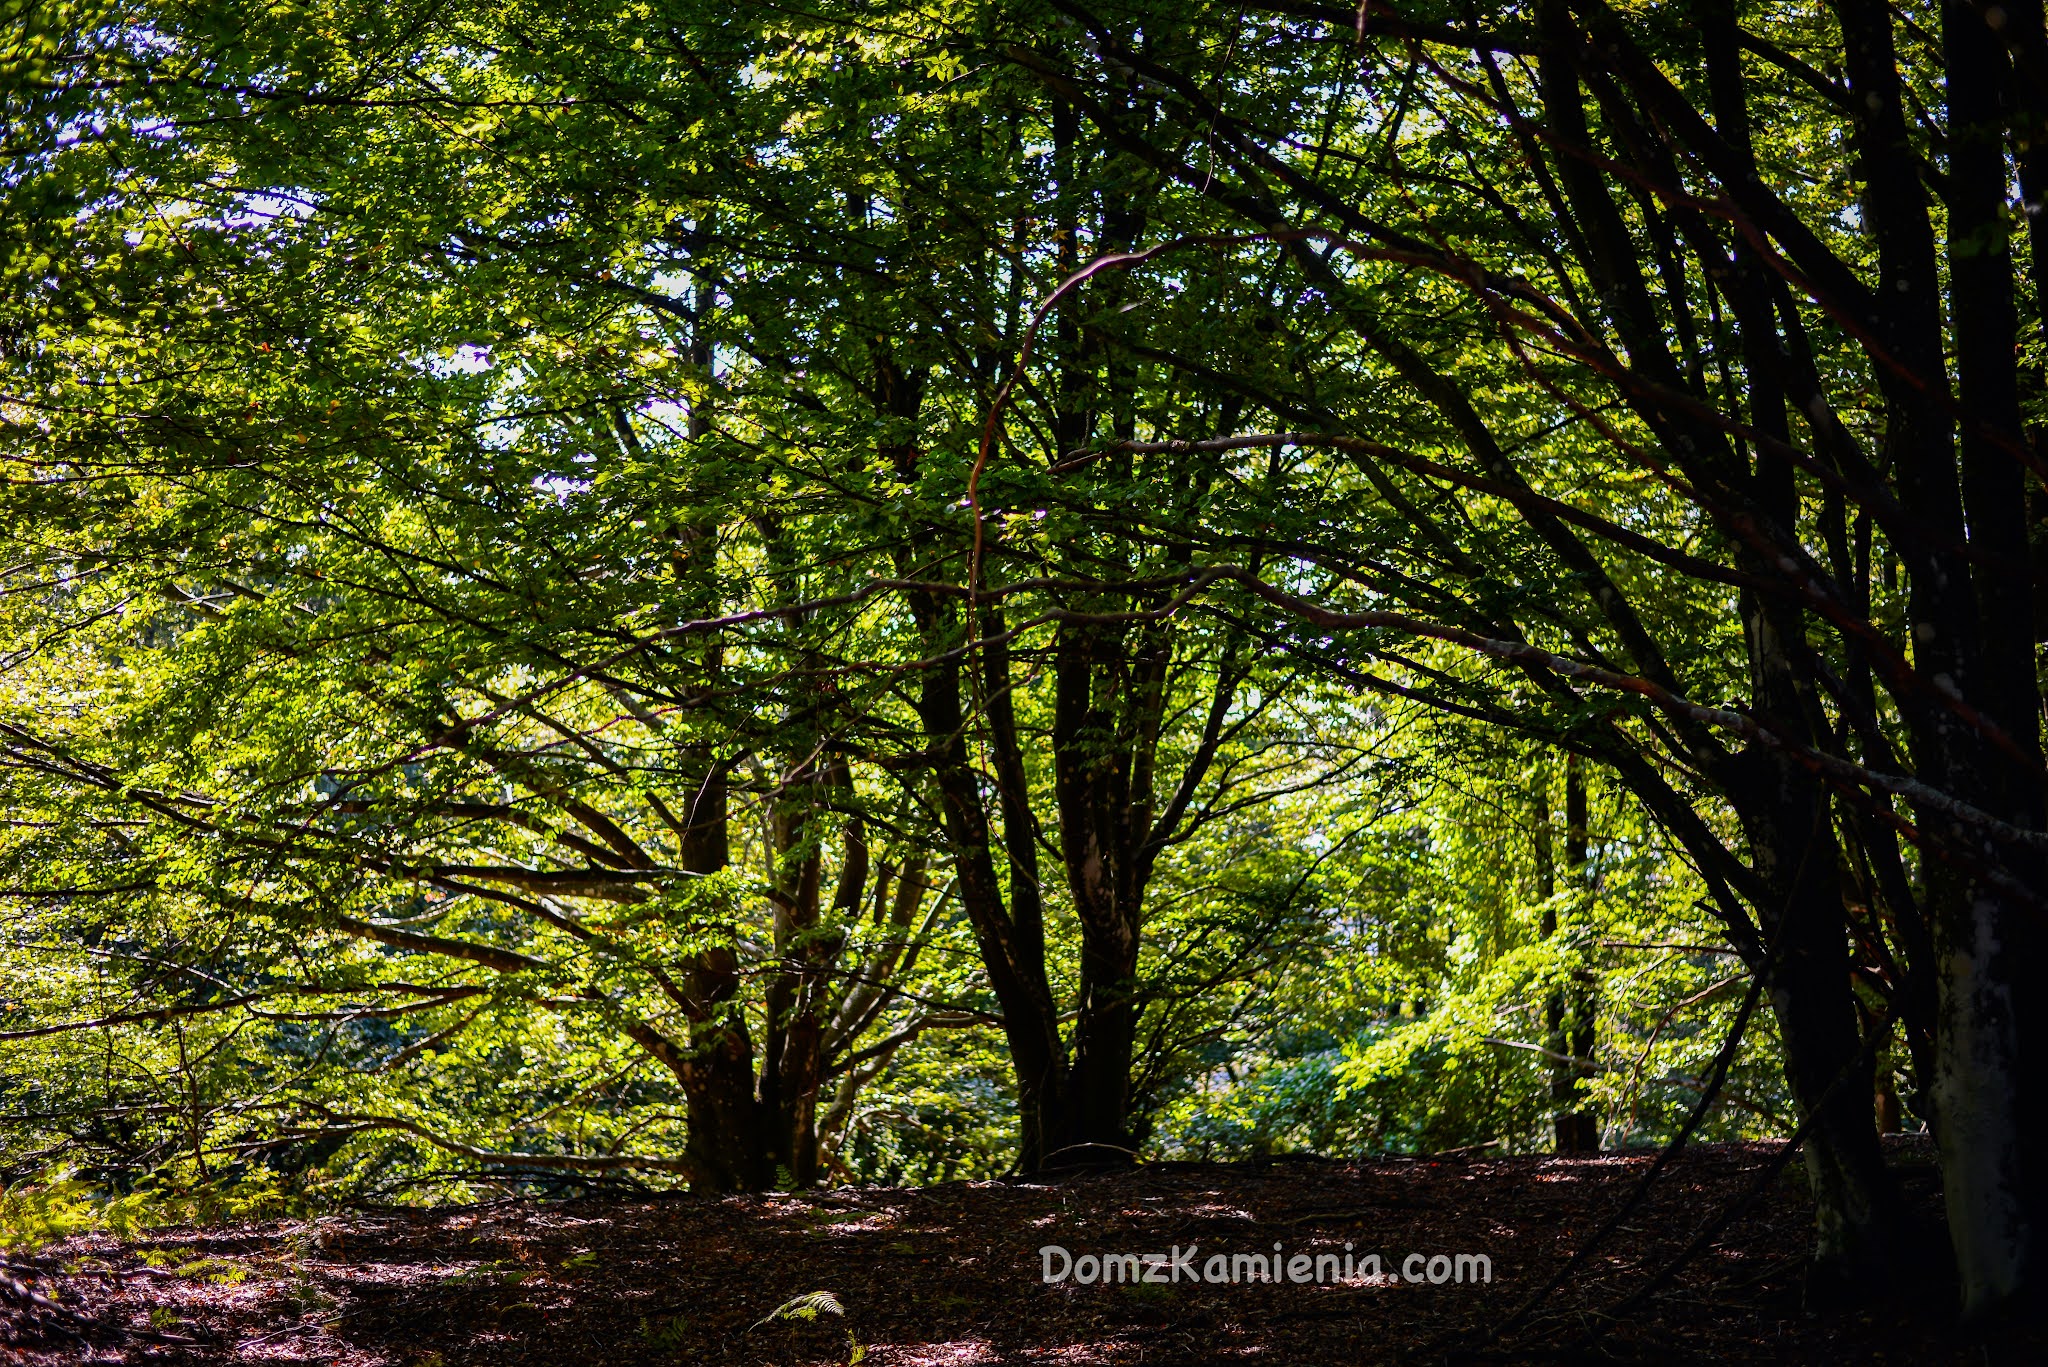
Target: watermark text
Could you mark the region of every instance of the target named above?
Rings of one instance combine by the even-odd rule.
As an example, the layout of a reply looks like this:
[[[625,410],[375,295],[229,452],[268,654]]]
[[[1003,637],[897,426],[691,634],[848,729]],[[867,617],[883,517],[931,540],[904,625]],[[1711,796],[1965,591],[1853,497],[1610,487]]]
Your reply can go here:
[[[1494,1275],[1490,1255],[1476,1253],[1438,1254],[1411,1253],[1397,1259],[1356,1252],[1354,1244],[1346,1241],[1341,1254],[1327,1251],[1288,1253],[1282,1243],[1275,1243],[1271,1252],[1216,1252],[1203,1257],[1199,1245],[1173,1246],[1166,1252],[1075,1254],[1059,1244],[1039,1248],[1042,1283],[1111,1284],[1286,1284],[1491,1284]]]

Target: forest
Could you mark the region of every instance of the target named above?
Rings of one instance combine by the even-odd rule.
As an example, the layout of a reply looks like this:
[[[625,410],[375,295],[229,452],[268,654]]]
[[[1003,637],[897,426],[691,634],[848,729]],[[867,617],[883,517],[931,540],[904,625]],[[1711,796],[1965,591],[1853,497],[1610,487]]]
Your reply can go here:
[[[2048,1004],[2025,976],[2048,952],[2048,785],[2039,643],[2048,640],[2048,30],[2041,0],[813,0],[0,0],[0,1319],[20,1361],[589,1362],[591,1349],[541,1345],[556,1281],[687,1257],[708,1305],[751,1274],[703,1251],[748,1231],[763,1286],[725,1310],[627,1310],[605,1360],[905,1362],[1209,1360],[1257,1297],[1132,1304],[1124,1330],[1038,1275],[1041,1242],[1095,1250],[1148,1200],[1197,1216],[1242,1206],[1268,1243],[1350,1239],[1329,1202],[1416,1212],[1407,1247],[1513,1264],[1486,1293],[1328,1294],[1276,1315],[1478,1362],[1651,1352],[1685,1318],[1746,1326],[1700,1361],[1833,1361],[1785,1327],[1911,1305],[1908,1362],[2040,1338],[2048,1263]],[[883,1325],[789,1249],[841,1244],[882,1260],[987,1228],[1016,1248],[928,1317]],[[307,1277],[384,1244],[466,1270],[455,1301],[401,1288],[375,1315]],[[294,1318],[146,1301],[167,1258],[193,1288],[275,1285]],[[1357,1361],[1355,1344],[1267,1337],[1277,1361]],[[669,1253],[575,1244],[580,1210]],[[478,1228],[539,1272],[451,1250]]]

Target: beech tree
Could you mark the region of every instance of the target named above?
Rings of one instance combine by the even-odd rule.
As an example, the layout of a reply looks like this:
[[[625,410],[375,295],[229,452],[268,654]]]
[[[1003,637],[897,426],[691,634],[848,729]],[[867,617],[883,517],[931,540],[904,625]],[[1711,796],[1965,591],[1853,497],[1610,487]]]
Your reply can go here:
[[[2040,129],[2048,43],[2039,6],[1494,5],[831,4],[799,16],[672,4],[117,8],[25,17],[8,122],[7,524],[19,543],[6,757],[21,906],[105,907],[135,998],[107,1019],[156,1023],[328,994],[460,1033],[471,1009],[603,1020],[620,1056],[660,1064],[685,1101],[676,1150],[633,1159],[723,1189],[815,1180],[876,1069],[941,1030],[1000,1030],[1027,1168],[1140,1148],[1170,1058],[1192,1058],[1180,1003],[1262,973],[1258,917],[1215,926],[1215,970],[1155,892],[1239,815],[1353,778],[1396,704],[1566,757],[1561,859],[1538,785],[1537,902],[1584,871],[1593,841],[1569,775],[1599,773],[1655,820],[1770,1007],[1816,1204],[1823,1279],[1877,1287],[1909,1237],[1872,1120],[1873,1068],[1898,1034],[1938,1151],[1966,1309],[1978,1316],[2025,1308],[2048,1183],[2027,1154],[2043,1028],[2021,978],[2040,936],[2041,350]],[[1584,1149],[1597,984],[1553,975],[1542,994],[1556,1145]],[[624,1151],[524,1154],[300,1094],[299,1135],[402,1122],[468,1152],[623,1169]]]
[[[1241,22],[1168,39],[1131,11],[1054,6],[1088,36],[1086,58],[1021,35],[1012,53],[1119,143],[1295,273],[1294,329],[1347,339],[1304,376],[1240,380],[1292,428],[1214,444],[1318,446],[1378,467],[1434,565],[1357,588],[1386,606],[1268,595],[1319,630],[1441,642],[1497,663],[1496,686],[1441,694],[1604,761],[1687,842],[1716,891],[1731,936],[1770,985],[1820,1208],[1822,1257],[1859,1276],[1890,1267],[1899,1224],[1865,1101],[1868,1061],[1850,993],[1851,950],[1908,1031],[1926,1071],[1966,1304],[1976,1314],[2015,1305],[2029,1283],[2038,1201],[2020,1140],[2033,1124],[2024,1076],[2035,1033],[2015,979],[2037,925],[2030,888],[2042,824],[2027,491],[2038,462],[2022,419],[2034,373],[2021,365],[2020,315],[2033,299],[2031,238],[2008,233],[2007,185],[2033,174],[2026,65],[2040,44],[2040,18],[1954,6],[1918,25],[1883,7],[1772,14],[1766,31],[1727,5],[1631,12],[1561,1],[1447,19],[1391,7],[1266,6]],[[1588,504],[1596,470],[1656,481],[1667,512]],[[1741,626],[1740,647],[1709,652],[1678,605],[1717,601]],[[1408,406],[1332,404],[1339,374],[1399,390]],[[1123,114],[1121,90],[1135,79],[1178,115],[1148,129]],[[1537,575],[1502,574],[1500,537],[1528,547]],[[1257,78],[1212,65],[1223,51],[1262,53]],[[1702,816],[1719,802],[1740,822],[1736,841]],[[1185,363],[1213,376],[1217,363],[1191,345]]]

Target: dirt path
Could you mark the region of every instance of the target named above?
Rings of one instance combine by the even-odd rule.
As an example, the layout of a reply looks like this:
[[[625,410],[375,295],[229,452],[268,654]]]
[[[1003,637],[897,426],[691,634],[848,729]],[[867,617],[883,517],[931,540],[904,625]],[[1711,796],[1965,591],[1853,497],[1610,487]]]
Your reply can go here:
[[[65,1306],[28,1316],[13,1299],[14,1362],[315,1363],[355,1367],[467,1367],[471,1364],[945,1364],[1412,1363],[1588,1360],[1583,1350],[1557,1354],[1687,1242],[1702,1222],[1755,1180],[1771,1149],[1727,1145],[1686,1156],[1608,1249],[1504,1343],[1485,1337],[1623,1197],[1649,1158],[1159,1166],[1045,1184],[999,1183],[732,1198],[615,1199],[375,1213],[319,1221],[179,1232],[136,1243],[79,1238],[15,1261],[17,1280]],[[1785,1178],[1662,1296],[1610,1329],[1598,1351],[1612,1360],[1658,1363],[2048,1363],[2048,1345],[1969,1344],[1912,1304],[1947,1301],[1937,1269],[1916,1275],[1925,1295],[1898,1294],[1871,1311],[1818,1316],[1800,1304],[1808,1212],[1795,1178]],[[1164,1255],[1133,1284],[1100,1278],[1101,1254]],[[794,1297],[825,1291],[842,1312],[769,1318]],[[1910,1159],[1901,1168],[1917,1203],[1932,1203],[1932,1174]],[[1075,1265],[1056,1285],[1044,1278],[1046,1245],[1062,1246]],[[1251,1279],[1280,1245],[1282,1283]]]

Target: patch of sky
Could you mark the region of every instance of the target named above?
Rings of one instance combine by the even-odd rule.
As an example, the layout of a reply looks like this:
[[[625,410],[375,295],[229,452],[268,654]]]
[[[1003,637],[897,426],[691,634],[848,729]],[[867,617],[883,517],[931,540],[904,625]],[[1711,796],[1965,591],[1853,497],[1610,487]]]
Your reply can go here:
[[[489,370],[494,363],[488,347],[466,343],[457,347],[452,356],[446,359],[445,364],[450,372],[473,374]]]
[[[787,138],[779,138],[764,143],[757,147],[754,154],[759,163],[764,166],[776,166],[789,164],[799,160],[798,148]]]
[[[594,487],[590,479],[558,474],[536,476],[531,483],[536,490],[554,497],[558,503],[564,504],[573,496],[587,493]]]
[[[688,300],[692,278],[685,272],[664,270],[655,272],[650,282],[650,291],[681,303]]]
[[[458,374],[480,374],[493,368],[494,363],[489,347],[471,343],[464,343],[447,352],[419,354],[415,358],[415,364],[439,379]]]
[[[689,411],[686,405],[670,400],[657,400],[641,406],[638,411],[647,420],[665,427],[672,433],[679,434],[687,429]]]
[[[163,56],[175,55],[180,51],[178,41],[150,24],[111,27],[101,31],[111,35],[117,34],[122,42],[132,50]]]
[[[245,191],[235,196],[240,208],[222,219],[224,223],[241,226],[287,218],[302,220],[309,219],[319,207],[318,201],[308,192],[300,190],[271,189],[262,191]]]

